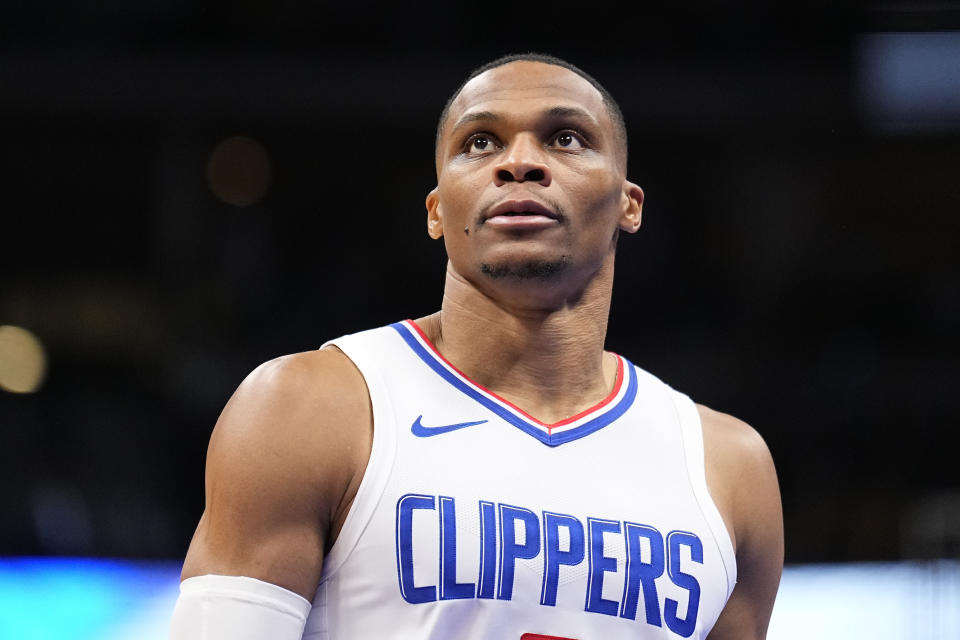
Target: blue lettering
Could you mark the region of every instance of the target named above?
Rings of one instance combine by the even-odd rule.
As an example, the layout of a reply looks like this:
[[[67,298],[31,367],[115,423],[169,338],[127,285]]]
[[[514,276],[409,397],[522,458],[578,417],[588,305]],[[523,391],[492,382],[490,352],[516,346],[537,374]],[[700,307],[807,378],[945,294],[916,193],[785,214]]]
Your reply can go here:
[[[397,530],[396,535],[398,578],[402,597],[408,602],[414,604],[436,601],[436,586],[427,586],[415,587],[414,582],[413,534],[413,512],[417,509],[435,510],[435,500],[434,496],[414,494],[406,494],[399,499],[397,505]]]
[[[680,562],[680,545],[690,547],[691,561],[703,564],[703,552],[702,543],[696,535],[688,532],[672,531],[667,535],[667,551],[669,560],[668,573],[671,581],[677,586],[689,591],[686,616],[682,619],[677,616],[679,603],[675,600],[667,598],[665,602],[664,615],[668,628],[682,637],[690,637],[694,631],[696,626],[700,595],[700,585],[694,577],[681,571]]]
[[[617,571],[617,559],[603,555],[604,546],[603,533],[620,533],[621,528],[619,521],[588,518],[590,542],[588,590],[585,607],[586,611],[616,616],[619,609],[618,602],[602,598],[604,572]]]
[[[498,599],[508,600],[512,598],[515,564],[517,559],[530,559],[536,557],[540,550],[539,518],[532,510],[500,504],[500,555]],[[522,522],[524,527],[524,544],[518,544],[516,540],[516,528],[514,524],[518,521]]]
[[[573,515],[547,511],[538,514],[528,508],[479,500],[479,569],[475,580],[458,582],[458,542],[472,550],[477,540],[458,540],[455,497],[408,493],[399,499],[396,506],[396,554],[398,582],[402,598],[410,604],[473,598],[512,600],[518,560],[532,560],[543,552],[540,605],[555,607],[560,596],[561,568],[578,566],[588,559],[584,611],[634,620],[644,620],[649,626],[664,627],[681,637],[690,638],[696,632],[702,588],[691,563],[704,564],[703,542],[692,532],[675,530],[664,536],[651,525],[588,517],[585,523]],[[617,573],[621,560],[625,560],[622,591],[617,599],[604,599],[605,573]],[[439,517],[439,557],[433,555],[432,549],[432,515]],[[423,576],[430,564],[439,568],[435,582]],[[681,592],[669,591],[662,600],[664,584],[671,584]],[[414,520],[427,529],[415,537]],[[625,553],[618,549],[621,534]],[[414,584],[417,577],[428,584]]]
[[[481,551],[478,588],[477,593],[477,598],[494,598],[495,594],[496,562],[496,521],[494,503],[486,501],[479,501],[480,515],[480,545]]]
[[[626,541],[627,555],[626,577],[621,605],[620,616],[632,620],[636,618],[640,590],[642,586],[647,624],[662,627],[657,589],[655,580],[664,574],[665,567],[664,539],[658,530],[650,526],[627,522],[623,528]],[[643,562],[641,538],[648,540],[650,552],[650,562]]]
[[[582,523],[573,516],[548,512],[544,512],[544,573],[540,601],[541,605],[555,606],[556,602],[559,576],[559,568],[560,564],[572,566],[582,562],[585,554],[584,535],[584,529]],[[569,544],[568,549],[564,551],[560,549],[560,538],[559,531],[560,527],[566,528],[569,535]]]
[[[456,536],[455,503],[454,499],[450,497],[440,496],[440,554],[441,558],[440,569],[440,600],[447,600],[473,598],[475,592],[474,583],[456,583],[456,576],[457,559],[456,554]]]

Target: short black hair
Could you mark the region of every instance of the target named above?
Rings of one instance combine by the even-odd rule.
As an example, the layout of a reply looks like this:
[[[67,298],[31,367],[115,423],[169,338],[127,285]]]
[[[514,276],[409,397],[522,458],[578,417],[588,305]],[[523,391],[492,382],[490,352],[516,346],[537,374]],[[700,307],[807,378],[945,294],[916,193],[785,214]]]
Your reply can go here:
[[[435,149],[438,149],[447,117],[452,104],[468,82],[485,72],[510,63],[520,61],[538,62],[564,68],[570,70],[589,82],[599,92],[613,122],[616,136],[623,146],[625,161],[627,150],[627,131],[624,117],[618,104],[609,92],[592,76],[573,64],[552,55],[533,52],[508,54],[495,59],[474,69],[451,95],[446,102],[438,121],[436,132]]]

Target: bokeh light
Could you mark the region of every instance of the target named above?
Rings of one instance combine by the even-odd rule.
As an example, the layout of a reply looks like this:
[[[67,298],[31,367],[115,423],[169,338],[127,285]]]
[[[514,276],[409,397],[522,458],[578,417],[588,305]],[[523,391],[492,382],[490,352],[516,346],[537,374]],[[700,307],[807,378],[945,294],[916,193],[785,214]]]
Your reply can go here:
[[[269,187],[272,176],[271,165],[268,153],[258,141],[244,136],[231,136],[218,143],[211,153],[207,165],[207,178],[210,189],[219,199],[229,204],[240,207],[252,206],[263,197]]]
[[[0,388],[13,393],[31,393],[37,391],[43,382],[46,373],[47,359],[42,343],[29,331],[24,328],[3,324],[0,328]]]

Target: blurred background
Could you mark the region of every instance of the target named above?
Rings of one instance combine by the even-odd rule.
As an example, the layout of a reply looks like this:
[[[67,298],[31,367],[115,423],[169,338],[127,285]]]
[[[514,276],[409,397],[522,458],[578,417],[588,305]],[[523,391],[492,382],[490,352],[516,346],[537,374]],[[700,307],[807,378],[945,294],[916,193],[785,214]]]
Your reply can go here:
[[[203,507],[203,464],[209,433],[228,397],[251,369],[276,355],[316,348],[329,338],[438,309],[446,256],[425,234],[424,196],[435,183],[432,146],[436,119],[447,97],[473,67],[504,53],[534,50],[562,56],[597,77],[622,105],[630,135],[629,174],[647,191],[642,230],[621,240],[608,345],[701,402],[747,420],[767,439],[779,469],[786,525],[786,560],[791,567],[857,562],[928,562],[960,556],[960,479],[954,446],[947,444],[960,410],[960,4],[945,2],[812,3],[774,10],[733,3],[688,3],[672,9],[430,2],[413,4],[182,1],[100,2],[93,6],[56,0],[38,5],[11,3],[0,22],[0,427],[3,433],[0,556],[121,559],[179,564]]]

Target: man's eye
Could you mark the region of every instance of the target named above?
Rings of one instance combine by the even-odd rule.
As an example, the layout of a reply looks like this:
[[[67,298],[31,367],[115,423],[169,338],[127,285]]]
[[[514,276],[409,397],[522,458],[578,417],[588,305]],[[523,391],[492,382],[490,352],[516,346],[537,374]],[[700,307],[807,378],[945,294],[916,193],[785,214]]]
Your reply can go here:
[[[579,137],[575,134],[569,131],[565,131],[555,135],[553,142],[556,146],[566,149],[580,149],[584,147]]]
[[[467,151],[475,153],[489,151],[493,149],[495,145],[494,141],[490,136],[483,134],[478,134],[473,136],[468,140]]]

